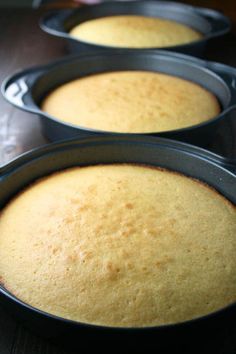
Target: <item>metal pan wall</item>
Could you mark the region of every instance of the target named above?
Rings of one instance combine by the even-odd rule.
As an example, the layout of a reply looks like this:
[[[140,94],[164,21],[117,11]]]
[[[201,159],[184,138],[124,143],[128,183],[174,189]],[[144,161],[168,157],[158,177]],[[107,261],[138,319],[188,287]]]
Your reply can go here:
[[[77,78],[102,72],[125,70],[144,70],[164,73],[180,77],[184,79],[192,81],[202,86],[214,94],[218,99],[221,105],[222,110],[220,114],[216,117],[200,124],[177,130],[162,132],[154,132],[140,135],[154,135],[183,141],[205,147],[212,140],[221,120],[226,119],[235,111],[236,105],[236,69],[225,65],[206,61],[183,55],[164,51],[139,51],[121,50],[102,53],[74,56],[63,59],[46,66],[29,69],[13,75],[4,82],[2,88],[2,92],[6,99],[16,106],[24,110],[40,115],[44,134],[49,140],[53,141],[78,136],[103,135],[109,135],[116,136],[114,132],[96,130],[65,123],[47,114],[40,109],[40,104],[42,100],[51,90],[64,83]]]
[[[0,169],[0,208],[4,207],[7,201],[25,187],[37,179],[59,170],[74,166],[80,166],[109,163],[137,163],[163,167],[201,180],[213,187],[236,205],[236,191],[234,187],[236,180],[236,165],[216,155],[195,147],[165,139],[157,138],[116,136],[118,137],[103,137],[65,141],[56,144],[52,144],[23,155]],[[236,306],[232,305],[219,311],[206,316],[179,324],[147,328],[120,328],[90,325],[67,320],[48,314],[33,308],[17,299],[2,286],[0,286],[0,300],[5,307],[39,335],[72,345],[89,345],[95,341],[104,346],[104,340],[107,347],[115,350],[118,346],[127,348],[130,344],[133,350],[135,346],[146,348],[160,347],[160,343],[170,343],[175,338],[172,344],[176,345],[176,340],[184,341],[193,340],[200,342],[205,340],[205,334],[215,336],[217,330],[221,331],[225,324],[230,324],[236,313]]]
[[[228,18],[221,13],[211,9],[195,7],[179,3],[166,1],[158,1],[144,0],[146,1],[114,2],[108,2],[95,5],[74,10],[65,10],[50,12],[43,17],[40,22],[41,28],[49,34],[63,38],[67,41],[70,51],[80,53],[84,51],[108,50],[112,47],[108,47],[84,42],[73,37],[68,33],[74,26],[85,21],[101,17],[112,15],[119,15],[124,14],[149,16],[162,18],[176,21],[191,27],[197,31],[201,32],[204,36],[201,40],[189,43],[189,44],[166,47],[163,49],[198,56],[202,55],[208,41],[224,34],[230,30],[230,22]],[[136,49],[137,53],[140,50]]]

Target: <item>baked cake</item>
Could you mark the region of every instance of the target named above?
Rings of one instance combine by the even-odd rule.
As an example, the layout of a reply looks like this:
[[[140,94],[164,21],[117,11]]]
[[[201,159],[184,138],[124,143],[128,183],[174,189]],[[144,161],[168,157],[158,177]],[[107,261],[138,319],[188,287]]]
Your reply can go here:
[[[53,174],[38,181],[17,195],[2,211],[0,218],[0,276],[2,284],[18,298],[35,307],[52,314],[76,321],[100,325],[123,327],[146,327],[181,322],[207,314],[234,302],[236,298],[236,207],[217,192],[203,183],[180,174],[151,167],[128,164],[114,164],[85,167],[76,167]]]
[[[138,15],[115,15],[88,20],[77,25],[71,29],[69,33],[74,37],[84,42],[112,47],[135,48],[154,48],[167,47],[185,44],[199,40],[203,38],[203,35],[199,32],[188,26],[175,21],[162,18],[142,16]]]
[[[123,71],[119,72],[110,72],[93,75],[77,79],[56,88],[44,98],[41,106],[42,110],[64,122],[82,127],[96,129],[105,131],[127,133],[145,133],[166,131],[189,127],[206,121],[216,116],[220,113],[220,106],[215,96],[204,88],[195,83],[177,77],[155,72],[143,71]]]

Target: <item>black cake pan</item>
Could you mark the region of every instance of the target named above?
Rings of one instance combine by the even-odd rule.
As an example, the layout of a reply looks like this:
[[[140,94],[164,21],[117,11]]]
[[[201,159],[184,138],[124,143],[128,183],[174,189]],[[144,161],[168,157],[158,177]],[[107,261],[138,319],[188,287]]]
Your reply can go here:
[[[206,147],[213,138],[221,121],[228,118],[235,113],[236,105],[236,69],[232,67],[217,63],[204,61],[199,59],[181,54],[173,53],[165,51],[138,51],[123,50],[119,51],[112,51],[104,53],[95,53],[71,56],[42,67],[38,67],[22,71],[6,79],[2,86],[2,92],[6,99],[16,106],[26,111],[37,114],[41,117],[42,128],[45,136],[52,141],[80,136],[97,135],[110,135],[115,136],[117,133],[92,129],[65,123],[47,114],[40,109],[40,104],[42,100],[51,90],[64,83],[80,77],[103,72],[127,70],[144,70],[164,73],[192,81],[200,85],[213,93],[218,99],[221,105],[221,113],[216,117],[206,121],[200,124],[172,131],[144,133],[140,135],[154,135],[179,140]]]
[[[201,32],[203,36],[202,40],[195,41],[188,44],[166,47],[163,49],[170,50],[198,56],[203,54],[205,47],[209,40],[227,33],[230,29],[230,20],[220,12],[206,8],[201,8],[174,2],[164,1],[156,1],[146,0],[144,1],[134,1],[122,2],[116,1],[103,3],[71,10],[66,9],[54,11],[47,14],[40,21],[41,28],[52,35],[64,38],[67,42],[71,51],[75,52],[101,50],[106,50],[112,47],[93,44],[76,39],[68,33],[70,29],[78,24],[93,19],[113,15],[120,15],[124,14],[157,17],[176,21],[191,27],[197,31]]]
[[[190,145],[161,138],[118,136],[114,137],[99,137],[70,140],[45,146],[25,154],[6,165],[0,168],[0,209],[4,206],[13,196],[37,179],[56,171],[75,166],[82,166],[99,164],[122,163],[130,163],[151,165],[179,172],[202,181],[214,188],[234,204],[236,204],[236,165],[229,160],[204,150]],[[0,287],[0,303],[29,328],[41,336],[48,338],[57,342],[82,348],[96,345],[96,351],[101,344],[103,351],[111,350],[116,352],[116,348],[130,349],[147,350],[151,349],[157,351],[163,346],[172,346],[176,349],[177,343],[188,343],[192,340],[191,347],[203,342],[212,335],[216,339],[216,333],[222,333],[222,328],[229,326],[235,321],[236,313],[236,304],[232,304],[221,310],[193,320],[177,324],[143,328],[121,328],[90,325],[60,318],[36,309],[18,299],[5,288],[3,283]]]

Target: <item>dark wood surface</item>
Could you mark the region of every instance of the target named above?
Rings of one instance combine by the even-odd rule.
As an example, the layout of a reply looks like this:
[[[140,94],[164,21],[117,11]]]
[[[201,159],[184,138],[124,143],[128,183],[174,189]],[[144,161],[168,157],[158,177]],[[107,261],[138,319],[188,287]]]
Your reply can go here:
[[[0,9],[0,83],[7,76],[20,69],[39,64],[43,64],[66,54],[63,40],[51,37],[40,30],[38,24],[38,19],[45,9],[34,11],[30,9],[13,10],[7,9]],[[41,134],[38,118],[30,114],[22,112],[14,108],[7,103],[0,96],[0,163],[5,163],[12,158],[23,152],[43,144],[47,142]],[[73,351],[66,349],[62,349],[49,343],[45,340],[38,337],[25,328],[13,318],[0,306],[0,354],[52,354],[73,353]],[[206,54],[207,58],[213,60],[236,66],[236,34],[234,25],[232,33],[212,44],[209,48]],[[232,158],[236,158],[236,118],[224,123],[218,133],[217,138],[212,143],[209,148],[214,151],[225,155]],[[236,354],[236,318],[235,320],[235,328],[226,329],[221,341],[213,351],[210,350],[209,353]],[[224,11],[224,3],[227,16],[228,14],[236,24],[236,5],[234,1],[221,1],[195,1],[196,4],[208,6]]]
[[[49,36],[43,33],[39,28],[38,23],[40,15],[43,11],[34,11],[30,9],[0,9],[0,83],[7,76],[14,72],[34,65],[46,63],[59,57],[65,54],[63,41]],[[39,124],[37,117],[17,110],[7,103],[0,96],[0,163],[5,163],[10,159],[23,152],[45,143],[46,141],[41,134]]]

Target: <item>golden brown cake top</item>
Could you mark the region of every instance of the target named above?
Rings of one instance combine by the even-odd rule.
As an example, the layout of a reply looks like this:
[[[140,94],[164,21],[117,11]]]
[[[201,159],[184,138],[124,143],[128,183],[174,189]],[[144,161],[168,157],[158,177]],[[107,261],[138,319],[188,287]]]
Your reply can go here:
[[[156,72],[142,71],[122,71],[97,74],[77,79],[61,86],[52,91],[42,102],[42,110],[59,119],[64,122],[84,127],[107,131],[127,133],[138,133],[157,132],[173,130],[191,126],[204,122],[216,116],[220,113],[220,107],[216,98],[213,94],[202,87],[192,82],[176,77]]]
[[[102,165],[92,167],[74,168],[54,174],[41,180],[27,188],[7,205],[0,215],[0,276],[7,289],[24,301],[40,309],[69,319],[101,325],[143,327],[185,321],[214,311],[236,301],[236,208],[214,190],[200,182],[172,172],[134,165]]]
[[[95,44],[114,47],[133,48],[143,48],[166,47],[186,44],[200,39],[204,36],[195,30],[185,25],[175,21],[169,20],[163,18],[149,17],[137,15],[118,15],[114,16],[109,16],[86,21],[79,24],[70,30],[71,35],[83,41]]]

